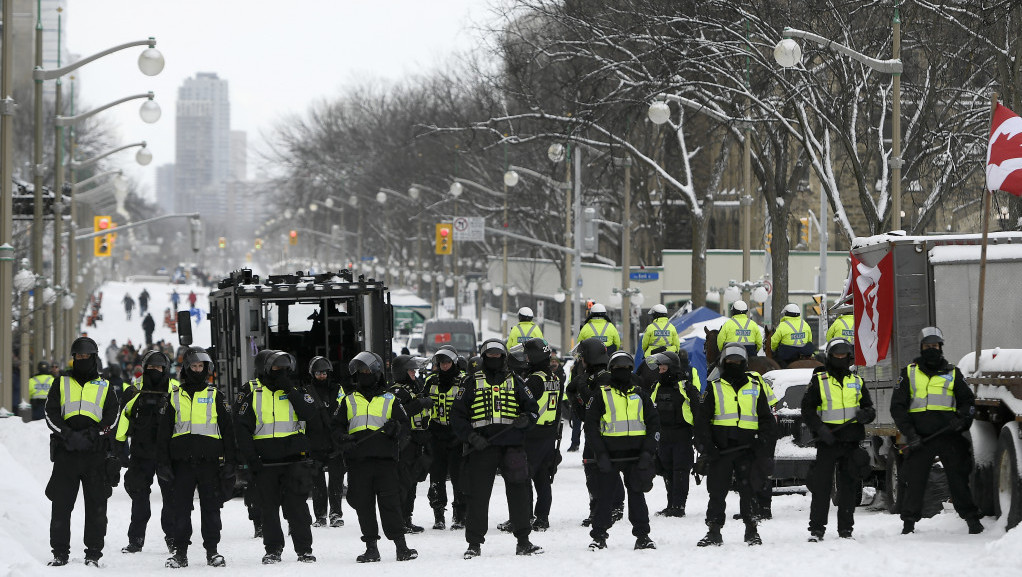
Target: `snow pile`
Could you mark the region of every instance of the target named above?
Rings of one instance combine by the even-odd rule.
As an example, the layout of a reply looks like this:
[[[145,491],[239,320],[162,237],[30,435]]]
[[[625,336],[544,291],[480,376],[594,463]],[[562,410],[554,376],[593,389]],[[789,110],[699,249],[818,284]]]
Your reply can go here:
[[[138,297],[144,289],[150,294],[148,310],[155,322],[153,342],[163,340],[177,346],[177,334],[164,324],[165,311],[169,309],[170,313],[175,314],[170,295],[176,290],[180,298],[179,310],[189,310],[188,295],[194,291],[197,297],[195,307],[199,313],[192,316],[193,345],[207,347],[211,345],[210,326],[207,319],[209,309],[208,288],[197,285],[148,282],[119,282],[107,281],[97,290],[103,294],[101,309],[102,319],[94,326],[81,325],[81,332],[96,341],[102,353],[113,339],[120,346],[130,340],[135,347],[145,344],[145,334],[141,326],[145,315],[140,313]],[[136,301],[130,321],[124,307],[123,300],[126,293]]]
[[[951,245],[947,246],[936,246],[929,251],[930,263],[935,264],[941,264],[965,262],[979,263],[981,259],[981,245]],[[988,262],[1001,261],[1022,261],[1022,244],[988,244],[986,257]]]
[[[0,543],[0,575],[38,575],[45,561],[50,558],[48,524],[50,516],[50,503],[43,494],[50,475],[50,464],[48,456],[48,429],[43,421],[36,421],[26,425],[18,419],[0,419],[0,462],[4,463],[4,474],[0,476]],[[78,527],[78,537],[80,543],[82,518],[80,514],[74,517]]]
[[[986,375],[994,375],[1006,372],[1022,372],[1022,349],[1007,349],[996,348],[992,349],[983,349],[980,359],[980,372]],[[957,365],[965,377],[973,376],[975,367],[975,351],[971,351],[962,357]]]
[[[785,393],[790,386],[803,386],[808,385],[814,372],[813,368],[801,368],[799,369],[782,369],[770,371],[763,375],[764,380],[769,383],[775,394],[778,399],[783,399]],[[798,409],[798,407],[789,407],[789,409]]]

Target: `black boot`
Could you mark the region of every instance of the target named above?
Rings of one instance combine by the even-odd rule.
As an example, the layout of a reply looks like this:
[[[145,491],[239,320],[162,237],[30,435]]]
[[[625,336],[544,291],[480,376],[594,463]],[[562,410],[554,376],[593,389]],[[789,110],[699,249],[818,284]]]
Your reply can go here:
[[[144,538],[129,538],[129,542],[127,546],[123,547],[121,550],[122,553],[134,553],[141,552],[143,547],[144,542]]]
[[[381,559],[376,541],[366,541],[366,552],[356,557],[356,561],[359,563],[379,562]]]
[[[53,559],[47,563],[47,566],[63,566],[67,565],[68,561],[68,556],[58,555],[54,555]]]
[[[510,520],[497,524],[497,529],[502,532],[508,533],[512,533],[514,529]]]
[[[166,560],[165,567],[170,568],[183,568],[188,566],[188,561],[186,552],[180,549],[175,552],[175,554]]]
[[[701,547],[714,546],[719,546],[723,544],[722,536],[720,531],[721,527],[717,525],[710,525],[707,533],[701,540],[697,542],[697,546]]]
[[[331,513],[329,519],[329,526],[334,528],[339,527],[344,527],[344,521],[340,513]]]
[[[902,534],[909,534],[914,532],[915,522],[910,520],[904,520]]]
[[[967,518],[966,521],[968,526],[968,530],[969,534],[979,534],[984,531],[984,527],[978,518]]]
[[[604,537],[593,537],[592,541],[589,545],[589,549],[592,551],[606,549],[607,545],[606,538]]]
[[[416,559],[418,555],[417,551],[408,547],[404,538],[395,539],[396,553],[396,557],[398,561],[404,561]]]
[[[452,517],[451,530],[461,530],[465,528],[464,523],[463,515],[463,511],[459,511],[459,508],[452,507]]]
[[[468,547],[462,557],[467,560],[481,555],[481,545],[477,543],[470,543]]]
[[[404,529],[406,534],[416,534],[421,533],[425,530],[423,527],[416,525],[412,522],[412,516],[405,517],[404,525]]]
[[[808,542],[820,542],[824,540],[824,530],[811,530],[809,539],[808,537]]]
[[[325,516],[323,517],[317,517],[313,523],[312,522],[312,527],[325,527],[327,524],[327,520]]]
[[[435,521],[433,527],[434,530],[442,530],[446,528],[445,515],[445,508],[433,508]]]
[[[528,538],[523,538],[518,540],[516,548],[516,555],[525,556],[541,554],[545,551],[540,547],[531,543]]]
[[[279,563],[281,560],[281,556],[282,550],[276,549],[277,550],[270,551],[265,554],[262,559],[262,564],[266,565]]]
[[[762,541],[758,532],[756,522],[746,523],[746,528],[744,537],[744,541],[750,546],[761,545]]]
[[[224,557],[220,554],[215,551],[207,552],[207,565],[213,567],[226,567],[226,562]]]
[[[648,535],[644,535],[637,537],[634,547],[635,550],[656,549],[655,543],[650,539]]]
[[[165,537],[165,543],[168,550],[168,553],[172,555],[175,551],[174,543],[173,538],[169,537]]]

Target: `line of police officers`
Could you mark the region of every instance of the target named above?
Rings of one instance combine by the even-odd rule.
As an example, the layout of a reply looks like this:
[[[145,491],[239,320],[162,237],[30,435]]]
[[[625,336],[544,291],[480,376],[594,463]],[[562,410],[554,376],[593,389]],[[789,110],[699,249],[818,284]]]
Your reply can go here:
[[[315,562],[307,497],[312,493],[316,525],[340,526],[344,474],[348,470],[347,502],[355,509],[366,550],[356,561],[379,562],[377,511],[384,536],[394,542],[398,561],[416,559],[404,535],[423,531],[411,521],[416,485],[430,475],[429,500],[436,517],[435,529],[444,529],[448,477],[453,484],[453,527],[465,529],[466,559],[480,555],[488,525],[489,503],[496,473],[502,473],[511,520],[500,527],[516,536],[518,556],[544,552],[530,540],[531,532],[549,529],[552,482],[561,459],[559,448],[561,413],[566,408],[584,421],[586,442],[582,457],[590,503],[590,550],[605,549],[612,524],[622,517],[625,499],[636,549],[654,549],[645,497],[658,473],[664,477],[669,502],[660,516],[684,517],[695,446],[700,451],[696,471],[708,477],[707,533],[698,546],[721,545],[727,493],[736,485],[747,544],[761,544],[752,507],[752,467],[758,448],[775,438],[772,392],[759,374],[747,369],[748,353],[743,343],[726,343],[716,374],[704,389],[663,323],[655,323],[645,362],[654,379],[651,391],[635,373],[633,356],[606,346],[609,321],[597,310],[595,319],[605,321],[576,347],[576,364],[566,389],[551,363],[552,351],[542,338],[529,338],[509,349],[497,338],[482,343],[479,356],[464,364],[455,351],[443,347],[432,359],[434,370],[420,383],[421,360],[403,355],[393,361],[394,382],[388,387],[382,358],[372,352],[360,352],[348,365],[353,384],[349,392],[332,383],[330,362],[321,356],[311,360],[308,386],[295,382],[295,357],[281,351],[261,351],[256,357],[256,373],[229,412],[223,394],[211,385],[212,361],[201,347],[187,351],[177,380],[171,376],[171,361],[160,351],[144,356],[142,377],[126,389],[120,407],[99,373],[98,346],[85,336],[71,344],[72,370],[49,388],[45,405],[54,469],[45,493],[53,505],[50,534],[53,567],[67,564],[70,552],[70,518],[80,485],[85,494],[85,564],[98,567],[106,531],[106,503],[125,466],[125,488],[133,503],[125,553],[141,552],[150,516],[149,495],[155,475],[163,497],[161,521],[171,569],[188,565],[193,497],[198,491],[203,547],[208,565],[222,568],[220,507],[232,494],[240,464],[246,474],[249,510],[265,549],[263,564],[279,563],[285,543],[280,518],[282,510],[299,562]],[[940,330],[925,328],[919,358],[903,370],[890,410],[907,442],[904,472],[908,484],[902,509],[903,533],[913,532],[933,457],[943,460],[955,506],[973,534],[984,530],[968,489],[969,445],[960,434],[972,424],[973,398],[959,371],[942,358]],[[840,336],[827,344],[825,365],[815,373],[801,404],[805,422],[817,439],[818,455],[811,477],[810,542],[824,539],[831,485],[837,471],[839,537],[851,537],[854,508],[869,459],[858,446],[875,414],[867,388],[851,370],[853,346]]]

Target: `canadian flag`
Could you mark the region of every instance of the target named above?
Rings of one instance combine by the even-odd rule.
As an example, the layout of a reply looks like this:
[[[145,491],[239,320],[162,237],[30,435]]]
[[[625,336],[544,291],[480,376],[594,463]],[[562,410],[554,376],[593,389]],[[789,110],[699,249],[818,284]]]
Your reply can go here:
[[[1000,190],[1022,197],[1022,118],[1006,107],[998,103],[995,108],[989,140],[986,171],[988,191]]]
[[[889,252],[873,268],[867,265],[852,254],[852,280],[854,317],[856,326],[854,344],[855,364],[859,366],[873,366],[887,357],[892,336],[894,311],[893,268],[893,257]]]

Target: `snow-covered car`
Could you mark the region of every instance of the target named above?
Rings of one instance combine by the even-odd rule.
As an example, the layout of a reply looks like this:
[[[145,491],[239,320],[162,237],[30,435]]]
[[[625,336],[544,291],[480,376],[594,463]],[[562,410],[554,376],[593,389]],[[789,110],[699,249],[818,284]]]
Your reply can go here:
[[[778,418],[779,431],[775,452],[775,466],[772,478],[775,487],[804,486],[809,470],[815,459],[816,449],[810,442],[813,436],[801,419],[801,403],[814,369],[785,369],[770,371],[763,375],[764,380],[770,385],[778,399],[778,403],[775,408]]]

